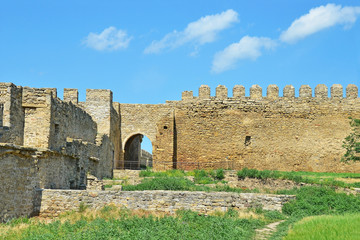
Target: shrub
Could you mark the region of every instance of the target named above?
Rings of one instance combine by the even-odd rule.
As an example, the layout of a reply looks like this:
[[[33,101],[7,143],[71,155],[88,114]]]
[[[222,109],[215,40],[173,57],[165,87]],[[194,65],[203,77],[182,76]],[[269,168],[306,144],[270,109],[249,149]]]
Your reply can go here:
[[[224,171],[223,169],[219,169],[217,170],[216,171],[216,177],[214,177],[218,180],[223,180],[225,178]]]
[[[237,174],[240,179],[244,179],[246,177],[252,178],[256,178],[256,175],[258,170],[254,169],[243,168],[243,169],[237,172]]]
[[[212,172],[207,172],[204,170],[194,170],[195,175],[194,178],[195,183],[200,184],[207,184],[214,183],[214,179],[211,177],[209,176]]]

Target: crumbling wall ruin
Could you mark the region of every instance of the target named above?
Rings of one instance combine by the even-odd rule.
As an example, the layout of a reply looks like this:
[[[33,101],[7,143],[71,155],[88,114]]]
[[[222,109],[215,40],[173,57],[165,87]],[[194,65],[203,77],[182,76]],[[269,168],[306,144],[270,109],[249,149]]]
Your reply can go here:
[[[0,104],[1,108],[0,151],[0,221],[5,221],[15,217],[24,216],[31,216],[38,213],[36,207],[40,198],[36,190],[41,188],[52,189],[86,189],[86,175],[90,173],[99,178],[112,177],[115,147],[108,134],[98,131],[98,122],[94,121],[92,116],[79,106],[76,96],[64,102],[57,97],[56,89],[40,89],[24,87],[18,87],[10,83],[1,83],[0,88]]]

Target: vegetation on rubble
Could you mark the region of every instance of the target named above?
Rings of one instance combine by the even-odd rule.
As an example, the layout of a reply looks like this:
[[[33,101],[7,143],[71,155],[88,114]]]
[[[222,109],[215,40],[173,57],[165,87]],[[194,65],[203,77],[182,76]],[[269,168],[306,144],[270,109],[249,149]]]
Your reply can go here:
[[[360,178],[360,173],[327,173],[305,172],[300,171],[298,172],[293,171],[291,172],[276,171],[266,170],[249,169],[245,168],[237,172],[239,179],[243,179],[246,177],[251,178],[255,178],[264,180],[269,179],[285,179],[293,181],[297,183],[303,183],[320,185],[325,186],[333,186],[347,188],[356,187],[360,187],[360,182],[348,183],[345,182],[344,179],[349,178]],[[341,181],[336,179],[343,179]]]
[[[148,168],[145,170],[140,171],[139,176],[142,177],[178,177],[193,176],[194,178],[195,183],[202,184],[207,184],[216,183],[224,179],[225,178],[224,171],[223,169],[211,170],[194,170],[190,171],[178,170],[169,170],[161,172],[154,172],[150,169],[152,168]]]
[[[330,218],[330,220],[318,220],[319,222],[324,221],[341,221],[343,214],[355,214],[353,218],[360,218],[360,196],[356,195],[337,192],[336,188],[349,188],[360,187],[360,173],[326,173],[304,172],[289,172],[249,169],[245,168],[237,172],[238,179],[251,178],[257,178],[265,181],[268,179],[284,179],[293,181],[299,183],[305,183],[313,186],[304,186],[300,188],[295,188],[291,190],[282,190],[275,193],[281,194],[293,194],[297,196],[296,200],[291,201],[283,206],[283,214],[279,213],[278,219],[286,219],[278,227],[276,232],[271,237],[271,239],[281,239],[288,234],[289,229],[294,228],[295,236],[297,231],[295,227],[303,219],[311,216],[326,215],[325,219]],[[147,174],[153,178],[146,179],[140,184],[136,186],[128,186],[128,189],[124,188],[124,190],[136,190],[155,189],[172,190],[173,187],[166,187],[166,183],[172,186],[178,184],[177,190],[204,191],[223,191],[244,192],[244,190],[236,188],[231,188],[226,185],[215,185],[214,189],[204,184],[200,185],[194,183],[203,181],[207,178],[211,178],[215,180],[207,171],[192,171],[186,172],[179,170],[173,170],[165,172],[153,172],[147,169]],[[329,231],[328,238],[324,237],[323,239],[331,239],[334,231]],[[184,178],[187,176],[194,176],[194,182]],[[344,239],[353,239],[351,233],[348,238],[344,236]],[[258,213],[263,212],[261,208],[254,211]],[[269,214],[275,215],[278,213],[270,212]]]
[[[124,191],[132,191],[155,190],[162,190],[185,191],[204,191],[211,192],[209,191],[218,192],[247,192],[251,191],[247,189],[236,188],[232,188],[226,185],[217,185],[214,187],[210,187],[202,184],[198,184],[185,178],[179,177],[158,177],[154,178],[145,178],[140,184],[134,185],[124,185],[123,188]],[[257,192],[255,189],[250,192]]]

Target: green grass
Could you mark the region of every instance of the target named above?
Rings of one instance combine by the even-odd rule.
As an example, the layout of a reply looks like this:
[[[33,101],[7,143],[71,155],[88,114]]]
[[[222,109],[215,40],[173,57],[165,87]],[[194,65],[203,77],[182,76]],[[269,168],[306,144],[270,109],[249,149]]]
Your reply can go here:
[[[342,181],[336,180],[334,178],[360,178],[360,174],[354,173],[326,173],[304,172],[294,172],[296,171],[288,172],[280,171],[262,170],[264,171],[253,169],[249,169],[245,168],[237,172],[239,179],[243,179],[246,177],[251,178],[255,178],[264,180],[269,179],[285,179],[293,181],[297,183],[302,183],[315,184],[325,186],[332,186],[348,188],[355,187],[360,187],[360,182],[352,183],[346,183]]]
[[[290,172],[278,171],[249,169],[245,168],[237,172],[239,179],[243,179],[246,177],[251,178],[255,178],[264,180],[269,179],[284,179],[293,181],[299,183],[315,184],[325,186],[333,186],[347,188],[360,187],[360,182],[351,183],[347,183],[343,181],[335,179],[342,178],[349,178],[360,179],[360,173],[334,173],[320,172],[322,173],[314,172],[305,172],[301,171],[297,172],[294,171]],[[221,181],[225,178],[225,172],[223,169],[211,170],[194,170],[190,171],[178,170],[171,170],[160,172],[154,172],[150,169],[140,171],[139,177],[180,177],[193,176],[195,184],[215,184]]]
[[[153,172],[150,167],[145,170],[141,170],[139,174],[140,177],[178,177],[191,176],[192,173],[190,172],[186,172],[183,170],[170,170],[158,172]]]
[[[285,204],[282,209],[284,214],[288,216],[287,220],[278,226],[277,232],[269,239],[281,239],[286,236],[288,231],[291,226],[305,217],[320,215],[340,215],[354,213],[360,213],[360,196],[350,195],[343,193],[337,193],[333,188],[321,186],[308,186],[297,189],[280,191],[284,194],[296,194],[296,200],[293,200]]]
[[[256,228],[264,227],[265,221],[254,219],[239,218],[236,211],[230,211],[220,216],[204,216],[192,211],[178,211],[176,216],[164,216],[158,217],[151,215],[131,215],[130,211],[119,210],[114,207],[108,207],[95,213],[95,217],[92,215],[89,216],[82,212],[79,218],[73,216],[81,213],[69,213],[66,217],[47,224],[39,222],[22,223],[21,227],[17,226],[11,227],[4,224],[0,225],[0,239],[25,239],[29,240],[76,239],[160,239],[251,239],[254,235]]]
[[[217,183],[225,178],[223,169],[211,170],[197,170],[189,171],[185,172],[184,170],[169,170],[161,172],[154,172],[150,169],[148,167],[148,169],[140,171],[139,176],[142,177],[178,177],[193,176],[194,178],[194,182],[197,184],[212,184]]]
[[[296,223],[290,231],[288,235],[283,240],[332,240],[330,239],[336,240],[340,239],[345,240],[356,240],[360,239],[360,214],[345,214],[347,215],[328,216],[324,216],[308,217]]]
[[[255,192],[259,191],[255,189],[251,190],[245,190],[238,188],[232,188],[227,185],[218,185],[214,187],[210,187],[205,185],[199,185],[185,178],[179,177],[158,177],[154,178],[145,178],[140,184],[134,185],[123,185],[123,191],[132,191],[155,190],[162,190],[185,191],[191,191],[224,192],[250,192],[248,191]]]
[[[229,187],[223,179],[225,178],[225,172],[223,169],[213,170],[195,170],[191,171],[175,170],[170,170],[162,172],[154,172],[150,169],[147,169],[140,172],[140,176],[145,177],[145,178],[139,185],[123,185],[123,191],[148,190],[168,190],[191,191],[214,191],[239,192],[260,192],[256,189],[242,189]],[[239,179],[250,178],[255,178],[264,180],[269,179],[284,179],[291,180],[298,183],[302,183],[313,184],[323,186],[340,187],[345,188],[360,187],[360,182],[356,183],[346,183],[342,181],[335,180],[335,178],[356,178],[360,177],[360,174],[350,173],[323,173],[301,172],[289,172],[265,170],[262,171],[258,170],[245,168],[237,172]],[[214,187],[207,186],[207,184],[216,184],[220,182],[225,184],[219,184]],[[190,181],[186,176],[192,176],[195,181]],[[105,186],[105,188],[111,187],[110,184],[109,186]]]

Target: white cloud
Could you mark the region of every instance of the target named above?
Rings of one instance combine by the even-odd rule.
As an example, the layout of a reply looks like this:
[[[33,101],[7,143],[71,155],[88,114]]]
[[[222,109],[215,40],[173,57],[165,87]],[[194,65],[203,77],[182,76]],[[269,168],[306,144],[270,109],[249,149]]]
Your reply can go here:
[[[230,9],[219,14],[205,16],[194,22],[189,23],[185,29],[185,30],[179,32],[175,30],[172,32],[164,36],[164,38],[158,41],[153,41],[143,52],[147,54],[152,53],[158,53],[164,49],[168,48],[171,49],[175,48],[190,42],[200,45],[211,42],[215,41],[218,32],[230,27],[232,23],[239,21],[238,18],[238,13],[231,9]]]
[[[83,42],[87,47],[92,48],[99,51],[103,51],[105,50],[112,51],[127,48],[132,37],[129,37],[125,31],[120,29],[118,31],[115,27],[111,26],[103,30],[104,31],[99,34],[90,32]]]
[[[212,65],[212,72],[219,73],[233,68],[237,61],[243,59],[247,59],[256,60],[262,54],[261,51],[263,49],[272,49],[276,47],[276,42],[270,38],[260,37],[256,37],[244,36],[239,42],[231,44],[222,51],[215,54]]]
[[[329,4],[325,5],[327,6],[321,6],[316,8],[310,9],[309,13],[302,16],[294,21],[288,29],[281,34],[280,39],[281,41],[289,43],[293,43],[300,39],[304,38],[310,35],[322,30],[333,26],[339,24],[345,25],[345,27],[348,27],[355,22],[357,18],[360,13],[360,7],[342,7],[341,5]]]

